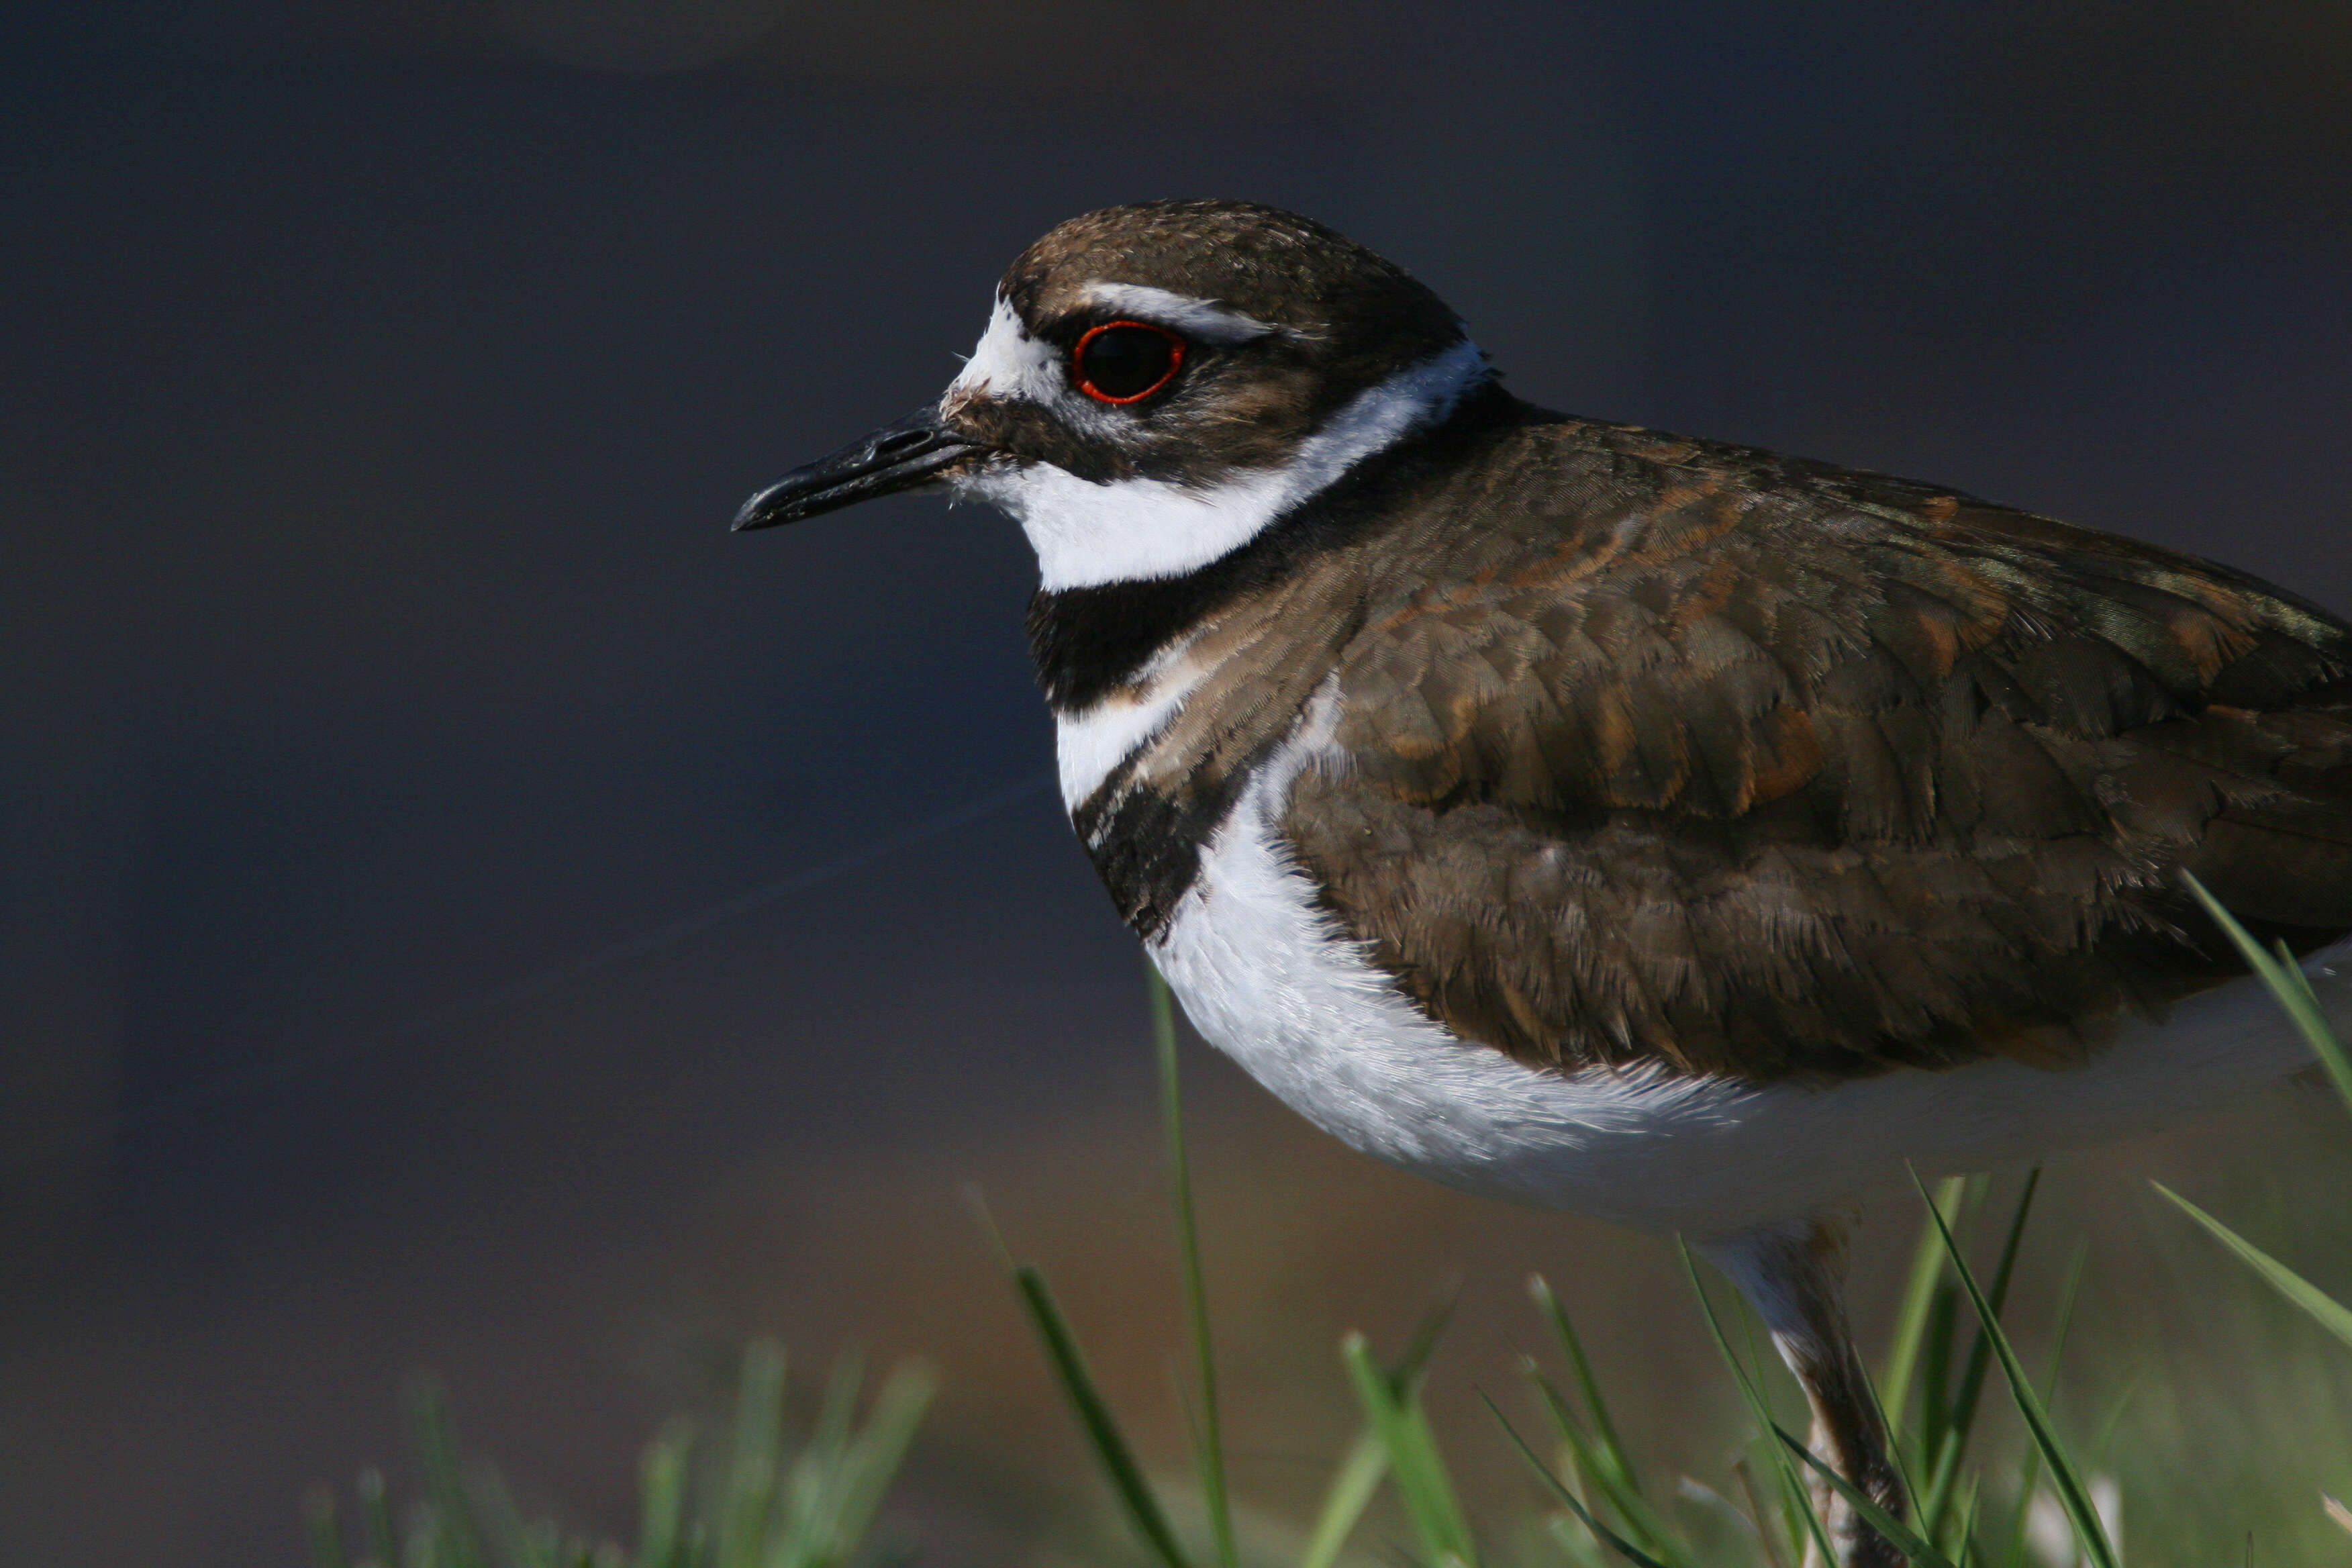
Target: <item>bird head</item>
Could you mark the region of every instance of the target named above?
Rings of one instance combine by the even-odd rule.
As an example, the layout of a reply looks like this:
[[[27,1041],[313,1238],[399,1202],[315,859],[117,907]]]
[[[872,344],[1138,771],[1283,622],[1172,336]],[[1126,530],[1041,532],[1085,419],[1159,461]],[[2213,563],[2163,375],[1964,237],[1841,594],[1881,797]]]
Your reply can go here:
[[[1028,248],[1003,276],[979,347],[937,402],[793,472],[752,499],[735,521],[739,531],[795,521],[882,494],[930,487],[995,504],[1021,522],[1037,550],[1047,589],[1180,574],[1223,555],[1361,458],[1443,415],[1493,374],[1451,309],[1402,268],[1319,224],[1274,208],[1225,201],[1170,201],[1111,207],[1064,223]]]

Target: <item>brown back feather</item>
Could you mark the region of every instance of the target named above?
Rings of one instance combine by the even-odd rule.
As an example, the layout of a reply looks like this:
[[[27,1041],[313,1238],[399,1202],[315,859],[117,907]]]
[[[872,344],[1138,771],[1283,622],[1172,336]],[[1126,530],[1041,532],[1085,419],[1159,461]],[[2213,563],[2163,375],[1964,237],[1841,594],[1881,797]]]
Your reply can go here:
[[[1571,420],[1499,430],[1486,462],[1429,481],[1398,522],[1305,567],[1319,611],[1281,684],[1287,702],[1334,654],[1349,770],[1308,772],[1297,784],[1285,828],[1333,915],[1408,992],[1459,1033],[1539,1065],[1644,1062],[1746,1079],[1832,1079],[2004,1053],[2054,1065],[2096,1048],[2127,1011],[2155,1011],[2239,968],[2179,893],[2177,871],[2189,868],[2243,915],[2307,948],[2352,929],[2352,639],[2341,621],[2228,568],[1912,484],[1740,448]]]

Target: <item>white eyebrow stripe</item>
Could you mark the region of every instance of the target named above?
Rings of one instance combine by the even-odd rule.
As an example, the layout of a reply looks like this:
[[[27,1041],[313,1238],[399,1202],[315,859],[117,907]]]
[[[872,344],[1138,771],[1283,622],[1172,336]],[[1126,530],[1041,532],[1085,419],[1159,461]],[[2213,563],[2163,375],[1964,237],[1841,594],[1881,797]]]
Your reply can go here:
[[[1236,343],[1268,335],[1276,330],[1274,326],[1216,302],[1144,285],[1098,281],[1088,284],[1080,297],[1088,304],[1180,330],[1206,342]]]

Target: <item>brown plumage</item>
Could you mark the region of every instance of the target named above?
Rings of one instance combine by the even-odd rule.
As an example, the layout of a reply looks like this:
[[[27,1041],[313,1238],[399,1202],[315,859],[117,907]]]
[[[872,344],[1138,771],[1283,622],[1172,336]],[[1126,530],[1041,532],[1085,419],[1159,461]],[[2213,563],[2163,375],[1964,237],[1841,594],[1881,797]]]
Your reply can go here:
[[[1548,1067],[1637,1062],[1753,1080],[1837,1079],[2002,1053],[2056,1067],[2096,1049],[2127,1009],[2147,1013],[2242,970],[2180,892],[2181,868],[2301,950],[2352,929],[2352,638],[2335,617],[2230,569],[1904,480],[1517,407],[1396,482],[1375,526],[1262,542],[1271,554],[1196,623],[1210,644],[1249,645],[1081,815],[1081,829],[1151,801],[1174,816],[1221,813],[1236,771],[1265,754],[1326,678],[1336,680],[1342,771],[1310,771],[1296,786],[1285,828],[1331,913],[1418,1002],[1461,1036]],[[1087,835],[1116,894],[1135,884],[1115,860],[1122,835]]]

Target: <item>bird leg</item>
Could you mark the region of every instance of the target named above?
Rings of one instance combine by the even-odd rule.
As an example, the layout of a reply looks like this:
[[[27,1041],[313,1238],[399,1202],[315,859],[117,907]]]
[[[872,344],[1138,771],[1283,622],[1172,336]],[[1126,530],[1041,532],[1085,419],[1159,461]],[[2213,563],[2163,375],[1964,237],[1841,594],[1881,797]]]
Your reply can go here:
[[[1846,1224],[1839,1219],[1820,1217],[1759,1227],[1697,1248],[1737,1284],[1762,1318],[1784,1360],[1804,1389],[1813,1416],[1808,1444],[1812,1454],[1892,1515],[1900,1518],[1906,1508],[1904,1488],[1888,1456],[1886,1434],[1846,1318],[1841,1290],[1845,1261]],[[1816,1474],[1808,1477],[1815,1507],[1837,1555],[1836,1568],[1901,1568],[1901,1556]],[[1822,1568],[1818,1545],[1807,1544],[1805,1568]]]

